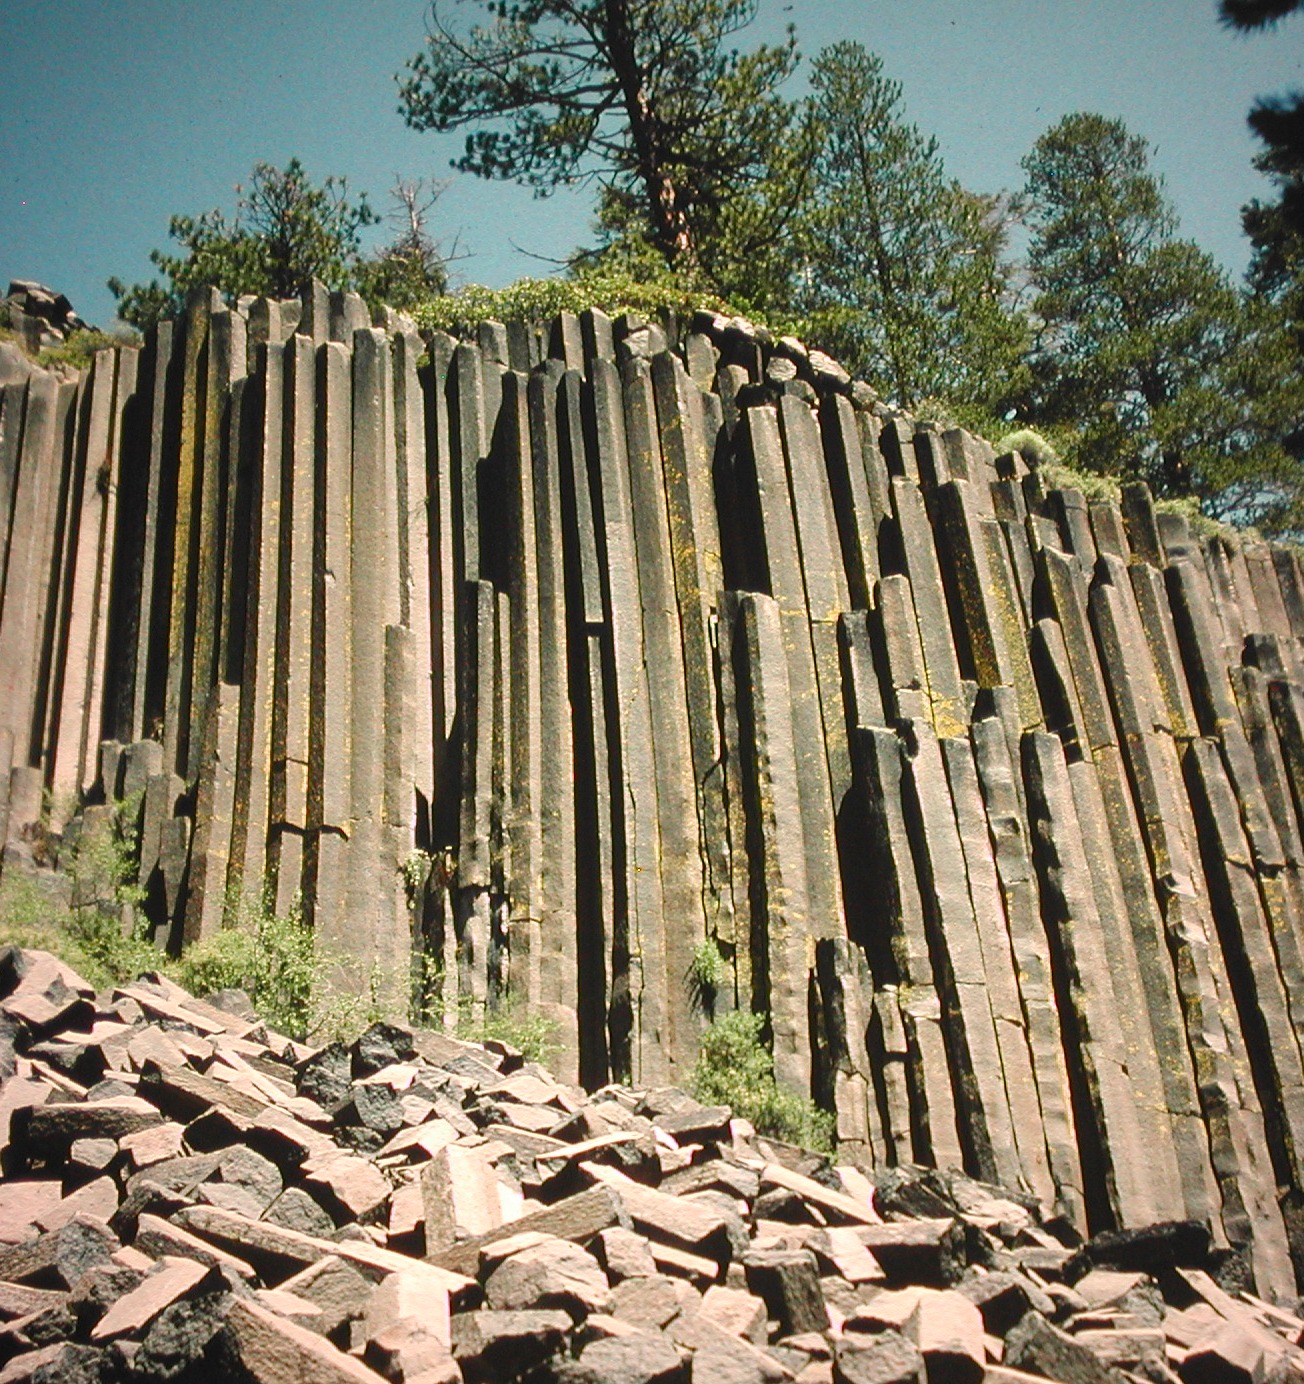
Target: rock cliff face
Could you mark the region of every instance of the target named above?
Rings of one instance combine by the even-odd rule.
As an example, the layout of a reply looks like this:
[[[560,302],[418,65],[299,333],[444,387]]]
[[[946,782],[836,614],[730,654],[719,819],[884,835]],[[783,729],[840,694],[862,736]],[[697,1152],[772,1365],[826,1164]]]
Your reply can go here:
[[[142,861],[159,939],[175,945],[213,932],[232,894],[300,895],[323,947],[402,987],[413,944],[433,956],[450,997],[482,1009],[509,995],[561,1021],[564,1077],[664,1085],[683,1076],[710,1004],[769,1012],[778,1074],[836,1109],[842,1146],[871,1163],[930,1162],[1034,1193],[1085,1230],[1193,1218],[1251,1254],[1261,1291],[1288,1292],[1304,1160],[1304,907],[1300,813],[1304,805],[1304,579],[1292,551],[1220,538],[1196,540],[1140,488],[1092,505],[961,432],[915,428],[815,352],[704,316],[677,342],[639,321],[563,317],[546,333],[486,323],[475,343],[420,339],[400,318],[372,328],[359,300],[313,292],[303,304],[258,302],[234,310],[204,296],[136,351],[104,352],[79,382],[27,371],[4,386],[0,434],[0,833],[19,857],[48,792],[56,830],[79,801],[141,795]],[[710,941],[722,960],[705,1000],[690,982]]]

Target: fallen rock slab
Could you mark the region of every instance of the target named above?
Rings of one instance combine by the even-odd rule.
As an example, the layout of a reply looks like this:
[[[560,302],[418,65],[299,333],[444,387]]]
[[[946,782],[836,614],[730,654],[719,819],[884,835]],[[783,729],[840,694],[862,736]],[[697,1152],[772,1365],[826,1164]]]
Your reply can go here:
[[[236,1358],[257,1384],[376,1384],[384,1378],[354,1358],[340,1351],[323,1338],[247,1300],[237,1300],[232,1303],[226,1319],[226,1327]]]

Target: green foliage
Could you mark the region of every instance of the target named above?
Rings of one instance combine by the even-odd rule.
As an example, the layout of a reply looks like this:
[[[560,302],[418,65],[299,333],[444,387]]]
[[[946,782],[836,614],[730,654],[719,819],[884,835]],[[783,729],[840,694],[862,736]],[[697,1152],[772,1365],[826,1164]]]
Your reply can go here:
[[[1256,528],[1229,524],[1216,519],[1204,513],[1199,500],[1194,497],[1165,497],[1154,501],[1155,512],[1176,514],[1185,519],[1194,535],[1201,538],[1211,538],[1215,537],[1245,539],[1255,539],[1260,536]]]
[[[557,1049],[557,1024],[545,1016],[509,1002],[497,1009],[488,1011],[482,1021],[464,1020],[457,1025],[456,1035],[466,1041],[482,1043],[491,1040],[499,1041],[516,1048],[529,1060],[545,1064]]]
[[[805,334],[903,407],[914,409],[929,396],[992,410],[1015,386],[1028,333],[1023,318],[1011,308],[1005,253],[1008,219],[1000,201],[971,194],[946,175],[937,143],[904,119],[901,84],[886,78],[880,58],[852,41],[825,48],[814,63],[812,109],[818,136],[811,191],[799,237],[800,273],[793,295],[807,322]]]
[[[116,347],[136,347],[140,345],[140,337],[135,331],[124,331],[109,333],[91,329],[79,329],[70,333],[63,344],[41,350],[36,357],[37,363],[46,368],[58,365],[67,365],[82,370],[90,368],[97,352]]]
[[[735,1010],[720,1017],[705,1030],[699,1055],[689,1079],[690,1090],[699,1101],[730,1106],[736,1115],[749,1120],[759,1133],[816,1150],[827,1151],[833,1146],[834,1118],[807,1099],[780,1087],[775,1079],[773,1059],[761,1038],[767,1016]]]
[[[1221,0],[1220,15],[1224,24],[1234,28],[1248,30],[1271,25],[1300,7],[1304,0]]]
[[[371,258],[358,261],[355,270],[355,286],[364,299],[373,306],[384,304],[405,312],[448,291],[447,264],[438,245],[427,231],[427,217],[443,188],[438,185],[428,189],[424,181],[396,179],[391,195],[393,206],[389,220],[398,227],[395,238]]]
[[[123,982],[160,965],[164,955],[142,934],[136,913],[144,894],[135,883],[139,798],[112,803],[107,811],[93,815],[61,854],[57,876],[37,878],[10,867],[0,879],[0,942],[52,951],[96,987]]]
[[[1099,501],[1118,502],[1121,496],[1121,487],[1114,477],[1081,470],[1049,460],[1039,468],[1043,484],[1047,490],[1060,489],[1074,489],[1079,491],[1087,501]]]
[[[1254,290],[1279,306],[1290,324],[1296,356],[1296,373],[1304,366],[1304,93],[1296,91],[1286,96],[1261,99],[1251,110],[1248,123],[1263,147],[1253,160],[1255,168],[1272,180],[1275,200],[1254,199],[1242,209],[1242,224],[1254,248],[1249,277]],[[1220,8],[1223,22],[1236,29],[1251,30],[1269,26],[1300,9],[1303,0],[1223,0]],[[1304,455],[1304,431],[1297,431],[1289,440],[1288,446],[1296,459]]]
[[[315,948],[314,937],[296,900],[288,916],[280,917],[264,902],[233,902],[221,931],[187,948],[172,968],[178,983],[199,996],[234,987],[245,991],[258,1014],[277,1030],[299,1040],[307,1038],[321,1023],[326,964]]]
[[[517,180],[544,195],[558,187],[596,180],[608,191],[610,216],[627,230],[632,216],[668,264],[691,266],[721,220],[770,174],[772,152],[781,148],[791,109],[777,91],[798,62],[794,39],[742,53],[726,45],[756,17],[754,0],[474,0],[483,22],[458,26],[449,18],[454,5],[436,0],[431,9],[425,49],[408,64],[409,75],[401,80],[401,111],[409,124],[418,130],[470,130],[456,167],[481,177]]]
[[[1063,424],[1076,432],[1070,460],[1084,469],[1147,480],[1157,495],[1196,495],[1214,516],[1285,526],[1299,523],[1304,507],[1304,481],[1281,440],[1304,416],[1304,390],[1291,378],[1281,321],[1266,304],[1239,293],[1210,257],[1191,242],[1175,239],[1176,221],[1159,179],[1149,168],[1149,147],[1118,121],[1091,114],[1073,114],[1044,134],[1024,163],[1026,215],[1031,234],[1029,261],[1039,325],[1027,415],[1037,426]]]
[[[689,965],[686,978],[691,1002],[695,1010],[709,1016],[713,1015],[717,995],[726,978],[726,969],[723,956],[714,937],[705,937],[695,945]]]
[[[276,1031],[301,1041],[351,1040],[378,1018],[393,1018],[392,995],[401,988],[377,966],[359,975],[356,961],[320,946],[297,901],[283,917],[261,898],[228,897],[222,929],[185,950],[179,958],[170,957],[148,939],[140,909],[145,893],[136,883],[139,798],[113,803],[106,812],[92,812],[59,855],[58,870],[29,874],[10,867],[0,878],[0,944],[52,951],[96,988],[127,982],[147,972],[160,972],[198,996],[233,988],[245,990],[257,1014]],[[555,1046],[556,1024],[508,1000],[477,1021],[467,1003],[455,1017],[454,1032],[468,1041],[500,1040],[519,1049],[531,1060],[544,1061]],[[410,1020],[442,1028],[442,977],[435,959],[421,954],[415,959]],[[432,858],[414,851],[405,864],[405,877],[425,880]]]
[[[121,319],[143,330],[165,316],[179,316],[189,290],[208,285],[233,298],[247,293],[283,297],[300,295],[315,278],[332,288],[355,287],[363,261],[361,231],[380,220],[363,195],[350,202],[346,179],[328,176],[320,187],[312,184],[298,159],[291,159],[283,171],[266,162],[256,163],[247,186],[237,186],[236,212],[230,220],[219,208],[196,216],[172,216],[168,234],[183,250],[174,256],[157,249],[149,257],[166,279],[128,286],[116,278],[109,281]]]
[[[471,284],[444,297],[431,299],[415,308],[413,315],[419,326],[460,336],[473,336],[478,324],[485,321],[522,321],[541,325],[562,311],[577,313],[594,307],[614,317],[632,312],[654,320],[668,311],[684,318],[700,308],[727,312],[724,303],[708,294],[695,292],[664,271],[649,279],[637,279],[622,271],[599,265],[568,277],[524,278],[500,290]]]
[[[1042,466],[1057,461],[1058,454],[1052,443],[1036,430],[1023,428],[1005,434],[994,445],[998,455],[1016,451],[1021,453],[1030,466]]]
[[[538,1012],[532,1012],[508,995],[478,1016],[470,995],[460,995],[451,1005],[446,997],[444,970],[440,959],[427,953],[417,953],[413,959],[411,1022],[425,1028],[448,1031],[464,1041],[480,1043],[496,1040],[517,1048],[528,1060],[545,1063],[557,1049],[557,1023]]]
[[[435,857],[423,850],[415,848],[403,859],[401,870],[410,908],[414,907],[432,874],[435,864]]]

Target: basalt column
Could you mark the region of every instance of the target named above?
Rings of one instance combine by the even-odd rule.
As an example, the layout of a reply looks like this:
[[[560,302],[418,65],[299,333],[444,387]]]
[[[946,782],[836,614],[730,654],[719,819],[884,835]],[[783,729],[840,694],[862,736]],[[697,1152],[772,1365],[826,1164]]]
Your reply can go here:
[[[268,908],[302,917],[337,989],[453,1027],[520,1007],[555,1024],[555,1067],[584,1084],[684,1085],[707,1024],[740,1007],[760,1013],[780,1081],[835,1112],[839,1140],[869,1171],[909,1161],[959,1167],[1038,1197],[1085,1233],[1161,1219],[1200,1221],[1246,1264],[1262,1296],[1291,1296],[1304,1261],[1304,586],[1295,552],[1229,531],[1203,538],[1136,486],[1093,500],[959,430],[919,425],[801,345],[707,313],[658,324],[591,311],[546,324],[484,322],[460,341],[316,284],[300,303],[193,294],[182,317],[76,371],[49,372],[0,345],[0,823],[5,871],[33,866],[116,798],[133,805],[147,931],[173,950]]]

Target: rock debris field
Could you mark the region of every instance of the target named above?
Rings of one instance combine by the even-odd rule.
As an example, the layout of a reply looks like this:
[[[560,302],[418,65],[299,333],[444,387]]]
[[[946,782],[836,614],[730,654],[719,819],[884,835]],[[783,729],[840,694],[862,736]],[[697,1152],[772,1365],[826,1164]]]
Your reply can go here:
[[[569,1384],[836,1384],[1187,1381],[1304,1380],[1300,1318],[1245,1291],[1246,1266],[1196,1222],[1172,1222],[1080,1239],[1032,1199],[947,1171],[902,1166],[875,1174],[762,1137],[725,1107],[700,1105],[679,1089],[571,1088],[503,1043],[471,1044],[441,1033],[376,1023],[352,1044],[310,1048],[269,1030],[235,990],[200,1000],[155,975],[99,994],[52,954],[11,947],[0,953],[0,1141],[0,1384],[233,1379],[269,1384],[565,1382]]]

